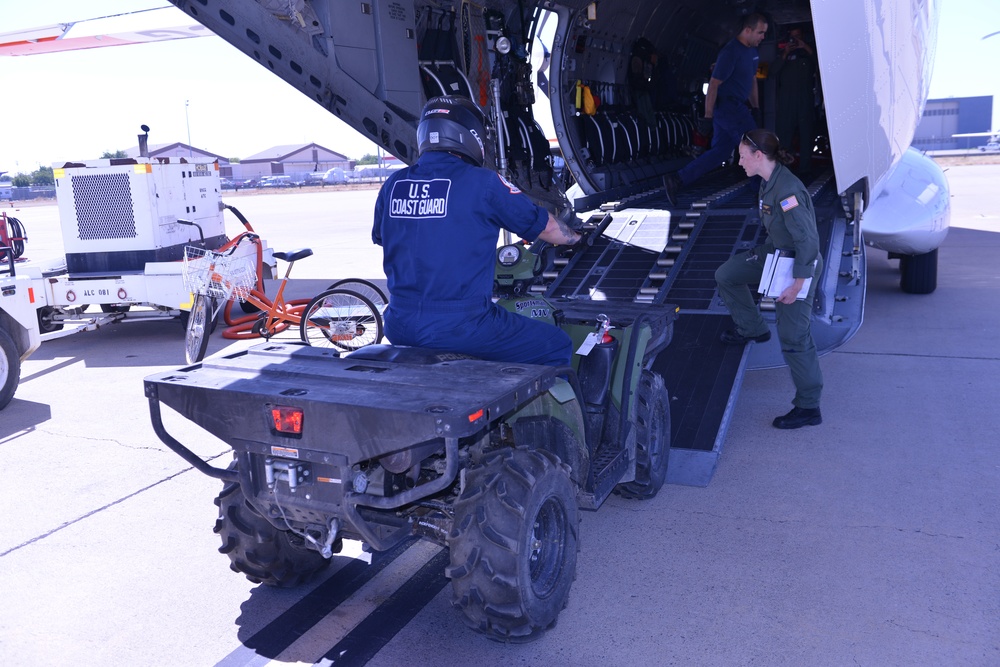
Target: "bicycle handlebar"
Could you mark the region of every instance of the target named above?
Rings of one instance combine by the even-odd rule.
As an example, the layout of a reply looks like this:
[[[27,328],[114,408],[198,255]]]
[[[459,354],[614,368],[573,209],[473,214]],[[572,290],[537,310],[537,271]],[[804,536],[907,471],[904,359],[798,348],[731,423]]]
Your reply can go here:
[[[226,204],[224,207],[232,212],[244,226],[249,233],[254,231],[251,224],[249,222],[234,206]]]
[[[225,254],[227,256],[232,255],[243,241],[248,240],[253,243],[258,243],[261,237],[257,234],[252,232],[242,232],[235,240],[232,245]]]

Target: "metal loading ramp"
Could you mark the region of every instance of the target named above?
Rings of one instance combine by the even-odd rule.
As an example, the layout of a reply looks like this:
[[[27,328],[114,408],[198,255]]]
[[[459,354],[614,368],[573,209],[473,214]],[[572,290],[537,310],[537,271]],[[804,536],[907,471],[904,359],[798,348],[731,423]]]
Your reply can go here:
[[[556,268],[545,275],[546,284],[535,288],[549,297],[587,298],[677,305],[680,311],[671,343],[657,358],[652,368],[665,378],[671,405],[671,453],[668,482],[706,487],[713,476],[746,369],[783,366],[778,344],[733,347],[722,344],[718,337],[733,324],[715,286],[715,270],[734,254],[751,248],[765,238],[756,200],[759,180],[742,177],[733,170],[722,171],[681,195],[680,205],[687,208],[670,210],[660,190],[638,195],[604,208],[593,217],[612,215],[603,235],[582,251],[556,260]],[[823,253],[831,267],[831,280],[836,280],[846,236],[851,237],[829,174],[817,180],[812,188]],[[847,340],[856,328],[841,326],[834,332],[826,331],[838,322],[828,313],[831,300],[818,297],[814,309],[814,332],[822,354]],[[773,301],[760,304],[769,323],[774,322]],[[838,278],[847,287],[852,282],[845,276]],[[857,303],[863,304],[863,285]],[[860,314],[847,320],[860,322]]]

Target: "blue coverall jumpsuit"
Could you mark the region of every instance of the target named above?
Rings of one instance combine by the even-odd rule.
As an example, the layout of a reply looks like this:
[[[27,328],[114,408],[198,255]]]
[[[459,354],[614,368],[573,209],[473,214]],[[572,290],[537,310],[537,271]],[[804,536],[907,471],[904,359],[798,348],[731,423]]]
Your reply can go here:
[[[425,152],[413,166],[399,170],[384,183],[376,201],[372,242],[382,246],[390,300],[385,316],[386,336],[392,343],[463,353],[489,360],[564,366],[570,363],[573,345],[568,335],[557,327],[507,311],[491,302],[498,235],[503,227],[531,242],[545,229],[549,214],[493,171],[476,167],[447,152]]]
[[[756,74],[759,56],[756,48],[743,45],[737,38],[725,44],[719,55],[711,77],[722,81],[718,88],[715,106],[713,110],[713,134],[711,148],[676,173],[683,186],[689,185],[730,158],[745,132],[756,129],[756,124],[747,103],[752,86],[756,85]]]

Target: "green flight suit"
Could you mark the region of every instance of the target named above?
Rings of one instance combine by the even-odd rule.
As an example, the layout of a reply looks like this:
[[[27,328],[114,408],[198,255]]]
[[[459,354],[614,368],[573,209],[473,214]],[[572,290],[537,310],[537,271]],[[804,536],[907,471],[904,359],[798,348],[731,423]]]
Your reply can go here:
[[[783,357],[790,369],[796,392],[793,404],[803,409],[818,408],[823,382],[816,347],[810,330],[811,312],[816,288],[823,271],[823,260],[819,252],[819,241],[812,200],[801,181],[783,165],[777,164],[770,180],[762,182],[759,195],[760,216],[768,235],[764,244],[732,257],[717,270],[716,277],[720,295],[726,304],[741,336],[754,337],[767,333],[768,328],[755,303],[750,288],[756,289],[760,281],[766,256],[776,248],[795,250],[793,277],[814,277],[807,298],[788,305],[776,301],[777,331]]]

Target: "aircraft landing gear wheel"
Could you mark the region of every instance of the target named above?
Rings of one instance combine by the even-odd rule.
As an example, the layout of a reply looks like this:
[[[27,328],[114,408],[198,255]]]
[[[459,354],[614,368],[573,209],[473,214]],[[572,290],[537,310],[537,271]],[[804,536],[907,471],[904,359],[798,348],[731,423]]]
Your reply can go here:
[[[19,353],[14,343],[5,330],[0,329],[0,411],[4,408],[12,399],[18,384],[21,366]]]
[[[938,248],[928,253],[917,255],[904,255],[900,256],[901,279],[900,284],[902,291],[912,294],[929,294],[936,290],[938,261]]]
[[[554,624],[560,611],[565,607],[575,573],[578,545],[579,512],[568,468],[553,454],[544,450],[506,449],[489,454],[481,464],[467,471],[465,490],[455,503],[454,527],[448,538],[451,562],[445,573],[452,581],[452,604],[462,611],[466,624],[491,639],[510,642],[523,642],[535,639]]]
[[[670,445],[670,411],[668,397],[663,378],[658,374],[644,369],[637,388],[635,425],[636,431],[636,469],[635,480],[617,485],[615,490],[621,497],[640,500],[653,498],[665,482],[668,468]]]
[[[188,317],[185,333],[185,356],[187,364],[194,364],[199,362],[204,358],[207,348],[210,332],[212,328],[212,320],[215,309],[215,300],[205,295],[199,294],[194,297],[193,305]]]
[[[383,325],[379,309],[367,298],[356,292],[339,288],[325,291],[311,300],[303,313],[300,326],[301,339],[310,346],[339,348],[343,350],[352,350],[380,342],[383,336]]]

